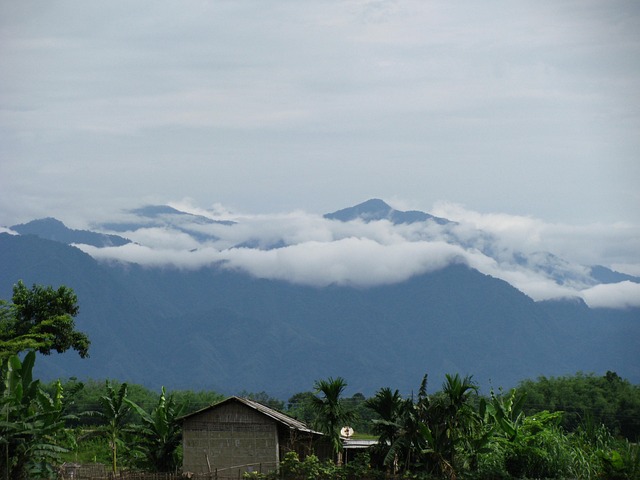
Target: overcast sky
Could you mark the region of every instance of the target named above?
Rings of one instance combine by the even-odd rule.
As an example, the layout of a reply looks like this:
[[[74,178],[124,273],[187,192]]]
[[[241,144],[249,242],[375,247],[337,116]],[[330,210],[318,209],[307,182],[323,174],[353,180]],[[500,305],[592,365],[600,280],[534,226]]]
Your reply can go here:
[[[506,213],[570,225],[640,223],[640,1],[456,1],[292,1],[40,1],[0,1],[0,224],[8,225],[44,216],[68,219],[98,216],[109,210],[188,199],[206,208],[217,203],[236,211],[271,213],[301,210],[323,214],[376,196],[402,207],[432,211],[439,202],[453,202],[482,213]]]

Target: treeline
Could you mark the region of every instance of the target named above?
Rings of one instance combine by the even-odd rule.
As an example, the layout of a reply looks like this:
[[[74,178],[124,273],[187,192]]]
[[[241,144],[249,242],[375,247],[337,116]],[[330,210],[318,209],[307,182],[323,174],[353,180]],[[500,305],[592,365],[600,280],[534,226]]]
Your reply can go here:
[[[609,371],[603,376],[579,372],[573,375],[557,377],[540,377],[534,380],[529,379],[521,381],[515,390],[524,397],[522,409],[527,416],[541,411],[562,412],[560,426],[569,433],[585,425],[603,425],[613,435],[634,442],[640,441],[640,387],[620,377],[614,372]],[[79,418],[70,421],[71,427],[95,424],[98,419],[81,416],[82,412],[97,410],[105,390],[105,381],[92,379],[80,381],[75,377],[62,382],[66,395],[68,413]],[[316,392],[312,390],[297,393],[285,400],[269,395],[266,391],[254,392],[244,390],[235,395],[252,399],[302,421],[311,426],[317,423],[317,413],[314,409],[313,402]],[[360,392],[342,399],[345,408],[354,414],[351,426],[357,434],[373,434],[377,415],[366,404],[372,400]],[[226,396],[216,391],[173,390],[168,393],[181,408],[185,414],[193,412],[223,400]],[[159,401],[160,393],[138,384],[128,383],[128,398],[144,408],[150,409]],[[57,382],[42,385],[49,394],[54,393]],[[477,402],[483,397],[479,394],[472,397],[472,401]],[[117,388],[121,383],[116,380],[109,380]],[[442,392],[434,392],[435,397]],[[484,396],[487,401],[491,396]]]

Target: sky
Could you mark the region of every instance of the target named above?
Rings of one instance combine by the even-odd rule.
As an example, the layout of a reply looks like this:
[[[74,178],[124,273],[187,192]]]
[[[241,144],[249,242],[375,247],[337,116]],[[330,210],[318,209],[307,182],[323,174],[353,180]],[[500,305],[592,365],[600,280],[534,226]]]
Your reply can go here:
[[[635,1],[364,1],[125,1],[95,2],[26,0],[0,3],[0,154],[1,208],[7,224],[47,214],[100,212],[127,206],[191,198],[204,207],[220,202],[235,210],[268,213],[301,209],[322,214],[376,196],[428,211],[438,200],[460,203],[478,211],[517,214],[570,223],[640,221],[640,4]]]
[[[76,228],[144,204],[188,203],[207,210],[272,215],[301,211],[317,215],[379,197],[400,209],[418,209],[497,231],[516,242],[532,242],[528,235],[538,235],[542,246],[562,244],[572,261],[619,265],[621,270],[640,275],[640,2],[619,0],[458,1],[325,0],[306,2],[279,0],[94,2],[27,0],[0,3],[0,222],[5,226],[53,215]]]

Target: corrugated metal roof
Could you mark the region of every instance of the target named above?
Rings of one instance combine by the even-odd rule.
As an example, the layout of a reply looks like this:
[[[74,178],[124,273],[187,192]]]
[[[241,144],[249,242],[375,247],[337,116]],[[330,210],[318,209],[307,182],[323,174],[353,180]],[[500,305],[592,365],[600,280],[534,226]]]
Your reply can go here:
[[[343,443],[343,448],[348,449],[355,449],[368,448],[372,446],[377,444],[378,442],[377,440],[361,439],[349,439],[344,437],[340,437]]]
[[[201,413],[218,407],[224,404],[232,402],[239,402],[255,410],[292,429],[319,435],[324,435],[321,433],[310,429],[306,424],[287,415],[253,400],[241,397],[232,396],[218,403],[214,404],[179,418],[182,420],[197,415]]]

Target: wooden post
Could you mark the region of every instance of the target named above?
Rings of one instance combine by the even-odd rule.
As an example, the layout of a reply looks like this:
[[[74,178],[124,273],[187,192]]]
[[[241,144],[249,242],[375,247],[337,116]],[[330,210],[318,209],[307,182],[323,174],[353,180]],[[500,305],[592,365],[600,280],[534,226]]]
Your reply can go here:
[[[205,452],[205,456],[207,464],[208,469],[208,473],[211,474],[211,466],[209,458],[208,453]]]

